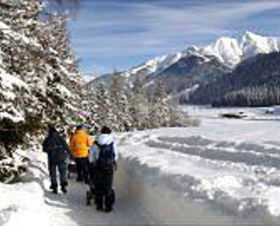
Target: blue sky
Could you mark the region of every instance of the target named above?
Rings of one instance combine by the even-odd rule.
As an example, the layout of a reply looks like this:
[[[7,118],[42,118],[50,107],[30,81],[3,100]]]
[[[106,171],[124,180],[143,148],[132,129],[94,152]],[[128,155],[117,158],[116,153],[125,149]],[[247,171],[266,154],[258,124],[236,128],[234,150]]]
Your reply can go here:
[[[152,57],[172,52],[179,51],[190,45],[196,45],[201,46],[213,42],[217,38],[221,36],[229,36],[238,37],[247,30],[269,36],[280,36],[280,0],[81,0],[79,9],[74,19],[70,24],[71,32],[71,40],[75,51],[79,58],[79,63],[83,72],[96,74],[98,75],[115,70],[122,70],[135,66]]]

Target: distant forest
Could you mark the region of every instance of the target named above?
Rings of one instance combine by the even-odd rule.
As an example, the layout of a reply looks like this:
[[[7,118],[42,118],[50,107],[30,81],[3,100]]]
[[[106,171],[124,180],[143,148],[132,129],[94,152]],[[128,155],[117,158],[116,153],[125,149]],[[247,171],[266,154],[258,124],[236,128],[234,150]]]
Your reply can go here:
[[[275,52],[268,54],[260,54],[255,57],[243,61],[232,73],[226,74],[215,81],[200,85],[198,89],[190,95],[190,102],[196,104],[211,104],[215,106],[268,106],[280,104],[280,53]]]

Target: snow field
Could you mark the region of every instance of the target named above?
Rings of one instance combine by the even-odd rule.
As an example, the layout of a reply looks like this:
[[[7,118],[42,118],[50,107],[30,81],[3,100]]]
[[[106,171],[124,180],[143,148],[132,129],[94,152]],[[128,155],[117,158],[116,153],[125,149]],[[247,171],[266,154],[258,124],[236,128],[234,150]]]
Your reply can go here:
[[[1,183],[0,190],[1,194],[0,213],[0,224],[3,225],[34,225],[31,223],[36,222],[41,224],[39,225],[49,225],[49,218],[47,212],[45,207],[44,209],[44,193],[43,184],[46,179],[46,172],[42,170],[46,167],[46,163],[42,157],[36,153],[30,152],[30,156],[32,160],[32,168],[27,177],[25,182],[21,182],[14,184],[6,185]]]
[[[280,138],[279,127],[274,121],[254,121],[240,120],[212,119],[200,117],[202,122],[200,127],[178,128],[166,128],[124,135],[120,139],[120,152],[124,158],[131,160],[137,160],[141,165],[149,168],[158,169],[160,174],[168,175],[179,180],[171,185],[173,189],[177,189],[189,199],[206,201],[227,211],[234,215],[245,214],[256,212],[266,212],[270,215],[276,216],[280,216],[280,149],[278,142]]]

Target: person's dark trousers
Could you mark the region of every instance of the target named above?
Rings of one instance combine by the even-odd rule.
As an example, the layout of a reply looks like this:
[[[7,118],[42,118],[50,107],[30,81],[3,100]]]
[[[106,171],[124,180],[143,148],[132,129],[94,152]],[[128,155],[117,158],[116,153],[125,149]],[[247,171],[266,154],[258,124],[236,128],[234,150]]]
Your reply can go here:
[[[77,173],[77,179],[78,181],[82,181],[82,168],[81,159],[79,158],[75,158]]]
[[[53,189],[57,189],[58,184],[57,183],[57,175],[56,173],[58,168],[59,173],[60,183],[61,186],[66,186],[68,185],[67,178],[67,165],[65,160],[64,162],[58,163],[53,162],[49,162],[49,170],[51,182],[51,188]]]
[[[115,201],[115,193],[112,187],[113,183],[113,170],[105,170],[99,169],[97,173],[98,175],[96,178],[96,183],[95,181],[96,186],[96,190],[95,201],[97,208],[98,209],[103,209],[105,203],[105,210],[111,211],[114,203]]]
[[[105,206],[105,210],[110,211],[113,209],[113,205],[115,202],[115,192],[112,187],[113,181],[113,172],[112,174],[108,174],[105,178],[105,183],[106,183],[105,187],[106,187],[104,196]]]
[[[77,180],[80,181],[85,180],[83,181],[88,182],[88,176],[89,172],[88,167],[89,163],[88,158],[75,158],[75,160],[77,168]]]

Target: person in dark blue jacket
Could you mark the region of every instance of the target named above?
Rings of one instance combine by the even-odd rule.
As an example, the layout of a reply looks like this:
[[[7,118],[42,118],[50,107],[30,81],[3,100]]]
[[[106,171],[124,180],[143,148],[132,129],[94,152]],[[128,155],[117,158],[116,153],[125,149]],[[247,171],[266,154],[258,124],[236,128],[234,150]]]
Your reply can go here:
[[[43,145],[43,151],[48,154],[48,165],[51,182],[50,190],[51,188],[53,192],[53,193],[57,194],[58,192],[57,176],[56,173],[58,167],[60,182],[61,190],[63,193],[67,193],[67,189],[66,188],[68,184],[67,179],[67,159],[70,155],[71,158],[71,153],[69,148],[66,142],[59,134],[55,128],[51,125],[49,125],[49,132],[47,138],[44,140]]]

